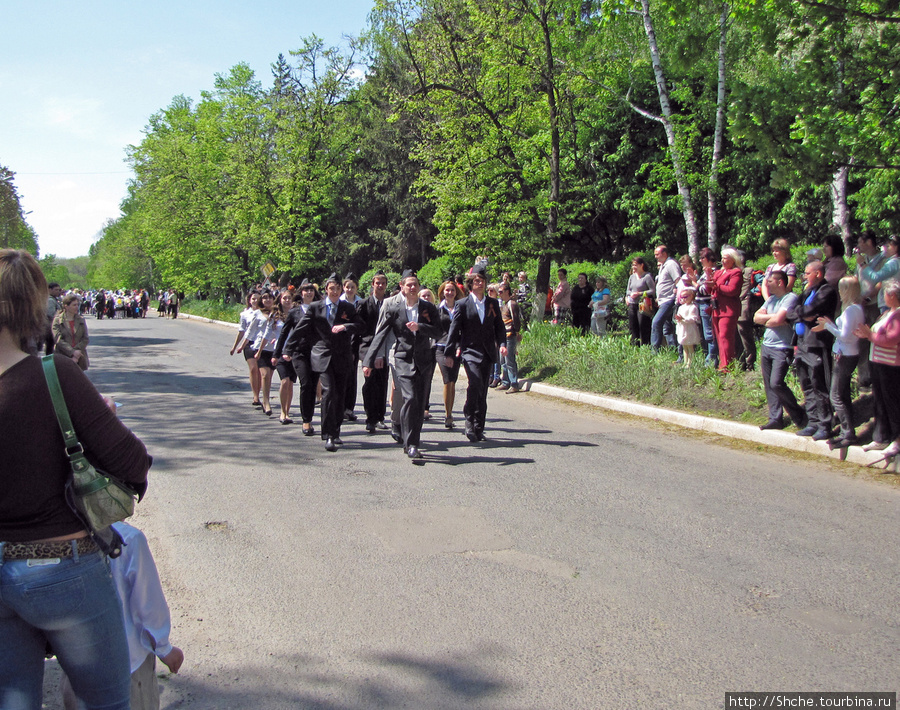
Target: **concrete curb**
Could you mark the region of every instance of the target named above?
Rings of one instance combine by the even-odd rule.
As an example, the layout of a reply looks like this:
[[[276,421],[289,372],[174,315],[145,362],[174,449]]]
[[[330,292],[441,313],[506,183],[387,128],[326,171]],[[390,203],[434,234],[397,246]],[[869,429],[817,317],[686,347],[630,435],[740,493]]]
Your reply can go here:
[[[782,431],[762,431],[756,426],[685,413],[630,401],[592,394],[536,382],[522,380],[522,384],[527,384],[526,391],[582,403],[621,413],[671,424],[686,428],[775,447],[817,455],[861,465],[867,465],[877,461],[882,457],[876,452],[865,452],[859,447],[831,450],[826,443]],[[239,325],[188,314],[179,314],[180,317],[237,329]],[[900,472],[900,457],[896,458],[890,468],[893,472]]]
[[[868,465],[882,458],[877,452],[865,452],[859,447],[831,450],[826,443],[782,431],[762,431],[756,426],[684,413],[644,404],[576,391],[537,382],[528,382],[527,391],[586,404],[617,412],[746,441],[803,452],[861,465]],[[897,471],[898,463],[896,458],[890,470]]]
[[[239,329],[239,324],[210,319],[205,317],[202,317],[184,313],[179,313],[177,317],[213,324],[229,327],[235,329]]]

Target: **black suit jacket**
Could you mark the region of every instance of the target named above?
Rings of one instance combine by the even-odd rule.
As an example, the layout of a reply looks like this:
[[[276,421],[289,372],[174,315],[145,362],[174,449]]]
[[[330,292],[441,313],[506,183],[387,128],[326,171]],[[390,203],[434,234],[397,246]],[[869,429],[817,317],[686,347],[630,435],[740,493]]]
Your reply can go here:
[[[401,371],[410,373],[428,367],[432,361],[431,339],[441,337],[440,317],[437,308],[429,302],[419,299],[418,304],[418,331],[414,333],[406,325],[408,318],[405,299],[392,301],[383,305],[375,333],[363,363],[367,367],[374,367],[375,360],[384,354],[386,339],[393,335],[395,342],[394,350],[395,366]]]
[[[284,348],[286,352],[297,353],[308,350],[313,371],[321,373],[327,371],[330,366],[339,371],[350,372],[354,365],[354,355],[352,347],[352,335],[360,329],[356,319],[356,308],[346,301],[338,301],[333,325],[347,325],[345,330],[336,334],[331,332],[332,324],[327,320],[326,299],[312,303],[297,326],[291,333]]]
[[[812,331],[812,327],[817,325],[816,319],[819,315],[834,319],[838,301],[838,295],[834,288],[823,280],[817,287],[814,295],[809,305],[804,305],[808,299],[813,289],[807,288],[799,297],[798,305],[788,313],[788,320],[794,323],[803,322],[805,326],[805,333],[801,336],[795,332],[795,344],[800,350],[821,349],[830,351],[833,344],[834,338],[827,330],[817,333]]]
[[[479,318],[473,294],[457,301],[452,317],[444,354],[452,356],[460,347],[462,359],[472,363],[480,364],[485,361],[496,363],[499,357],[498,348],[506,345],[506,330],[501,317],[499,300],[488,296],[484,298],[485,314],[483,323]]]
[[[357,319],[359,323],[360,331],[358,335],[360,345],[359,349],[360,361],[364,363],[370,346],[374,337],[379,319],[380,312],[386,299],[382,299],[382,303],[380,305],[373,296],[369,296],[357,309]]]

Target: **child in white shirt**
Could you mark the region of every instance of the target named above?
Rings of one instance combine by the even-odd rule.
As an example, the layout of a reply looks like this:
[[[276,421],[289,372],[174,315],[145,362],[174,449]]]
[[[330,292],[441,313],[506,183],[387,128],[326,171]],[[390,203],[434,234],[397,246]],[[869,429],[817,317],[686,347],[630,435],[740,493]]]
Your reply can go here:
[[[682,303],[678,308],[674,317],[676,324],[676,334],[678,342],[683,347],[684,357],[684,367],[690,367],[695,347],[701,342],[700,331],[700,316],[699,309],[694,302],[695,292],[694,288],[685,288],[681,293]]]

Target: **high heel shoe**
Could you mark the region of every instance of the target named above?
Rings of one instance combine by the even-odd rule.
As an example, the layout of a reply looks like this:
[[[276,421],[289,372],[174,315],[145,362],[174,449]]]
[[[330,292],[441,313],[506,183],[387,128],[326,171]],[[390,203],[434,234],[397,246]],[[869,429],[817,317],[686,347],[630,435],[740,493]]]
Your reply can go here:
[[[896,441],[881,451],[882,456],[877,460],[870,463],[867,467],[871,467],[881,462],[885,462],[885,468],[891,464],[893,460],[900,452],[900,442]]]
[[[862,447],[864,452],[880,451],[886,449],[890,446],[890,442],[874,442]]]

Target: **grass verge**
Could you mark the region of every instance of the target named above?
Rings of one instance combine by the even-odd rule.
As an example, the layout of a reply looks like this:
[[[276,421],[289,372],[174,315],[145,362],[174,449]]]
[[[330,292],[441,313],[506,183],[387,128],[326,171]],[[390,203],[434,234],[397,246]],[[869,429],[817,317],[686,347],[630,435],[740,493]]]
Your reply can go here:
[[[212,300],[200,300],[188,298],[184,300],[180,305],[180,312],[188,314],[228,322],[238,323],[240,314],[244,308],[241,304],[233,304],[225,305],[220,302]]]
[[[588,392],[627,399],[701,415],[753,424],[763,424],[767,419],[765,391],[759,371],[743,372],[734,367],[725,374],[705,365],[703,356],[696,352],[690,368],[675,363],[677,356],[675,350],[665,349],[656,354],[648,347],[632,346],[626,334],[612,333],[603,338],[581,335],[573,328],[540,324],[531,326],[519,347],[518,360],[521,375],[548,383]],[[795,377],[790,373],[788,383],[802,402],[802,394]]]

